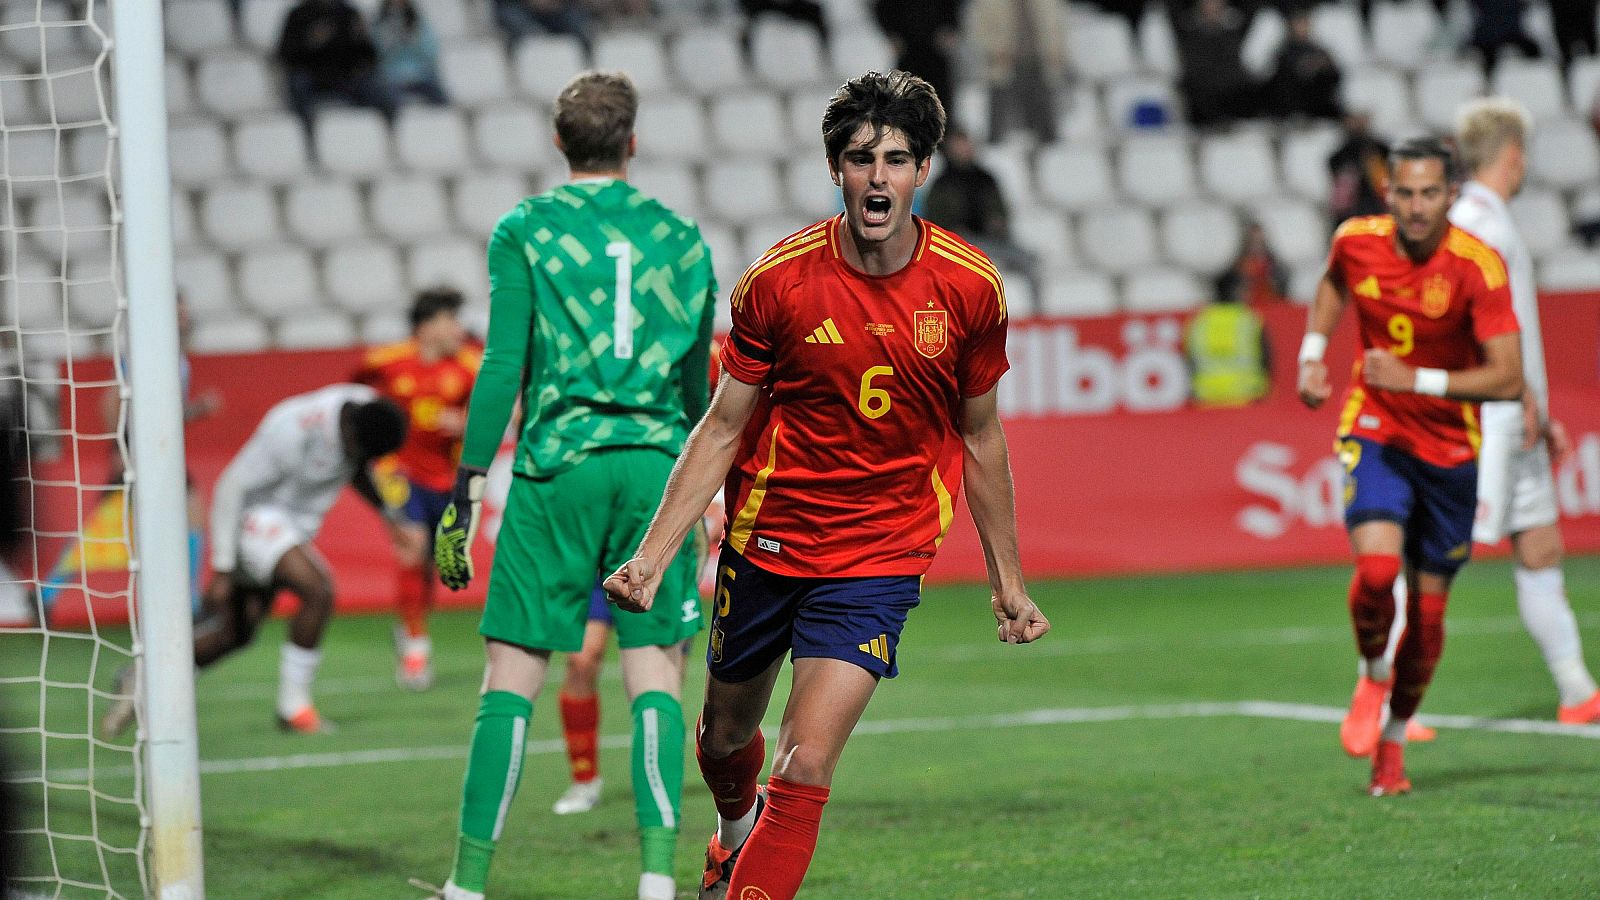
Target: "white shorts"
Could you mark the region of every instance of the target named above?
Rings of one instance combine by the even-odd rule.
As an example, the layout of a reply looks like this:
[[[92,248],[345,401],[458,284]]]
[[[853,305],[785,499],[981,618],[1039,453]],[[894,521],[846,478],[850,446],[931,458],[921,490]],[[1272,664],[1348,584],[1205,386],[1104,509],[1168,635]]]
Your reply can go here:
[[[260,506],[247,509],[243,517],[238,552],[239,572],[247,582],[260,586],[271,586],[276,565],[286,552],[294,547],[309,541],[309,537],[301,532],[288,512],[278,507]]]
[[[1545,443],[1541,441],[1531,450],[1521,449],[1521,433],[1484,431],[1478,462],[1478,507],[1473,532],[1475,542],[1490,545],[1498,543],[1506,536],[1557,522],[1559,514],[1551,465]]]

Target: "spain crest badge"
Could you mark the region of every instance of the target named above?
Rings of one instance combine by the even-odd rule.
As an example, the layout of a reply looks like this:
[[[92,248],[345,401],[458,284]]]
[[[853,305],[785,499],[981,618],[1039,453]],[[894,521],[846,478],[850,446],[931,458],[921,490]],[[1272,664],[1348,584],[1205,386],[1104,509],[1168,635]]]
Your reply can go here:
[[[1444,315],[1449,309],[1451,298],[1451,289],[1448,279],[1439,274],[1434,274],[1428,278],[1423,287],[1421,304],[1422,312],[1430,318],[1437,319]]]
[[[920,354],[930,359],[938,357],[946,348],[948,341],[947,312],[943,310],[930,309],[917,311],[913,315],[913,331],[915,348]]]

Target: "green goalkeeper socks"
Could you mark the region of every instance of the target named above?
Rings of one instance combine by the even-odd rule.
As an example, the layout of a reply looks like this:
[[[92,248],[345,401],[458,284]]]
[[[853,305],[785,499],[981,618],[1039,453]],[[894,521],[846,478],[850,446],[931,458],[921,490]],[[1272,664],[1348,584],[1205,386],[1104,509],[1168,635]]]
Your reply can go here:
[[[632,764],[636,812],[641,834],[641,871],[671,875],[679,822],[679,805],[683,782],[685,728],[681,704],[668,693],[655,691],[642,694],[632,704],[633,733]]]
[[[459,841],[452,873],[453,884],[468,890],[483,892],[495,847],[503,829],[507,813],[520,781],[527,727],[532,711],[532,702],[516,694],[504,691],[489,691],[482,696],[471,745],[463,792]]]

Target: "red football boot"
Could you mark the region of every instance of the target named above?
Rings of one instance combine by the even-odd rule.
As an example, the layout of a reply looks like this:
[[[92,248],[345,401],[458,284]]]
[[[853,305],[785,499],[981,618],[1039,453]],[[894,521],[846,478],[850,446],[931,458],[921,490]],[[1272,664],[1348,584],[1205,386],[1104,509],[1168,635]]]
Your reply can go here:
[[[1380,741],[1374,755],[1372,779],[1368,789],[1369,795],[1375,797],[1391,796],[1406,793],[1411,790],[1411,784],[1405,774],[1403,757],[1405,745],[1395,741]]]
[[[1340,739],[1346,753],[1353,757],[1366,757],[1372,754],[1379,741],[1384,704],[1388,697],[1393,681],[1377,682],[1365,676],[1361,676],[1353,694],[1349,710],[1340,727]]]

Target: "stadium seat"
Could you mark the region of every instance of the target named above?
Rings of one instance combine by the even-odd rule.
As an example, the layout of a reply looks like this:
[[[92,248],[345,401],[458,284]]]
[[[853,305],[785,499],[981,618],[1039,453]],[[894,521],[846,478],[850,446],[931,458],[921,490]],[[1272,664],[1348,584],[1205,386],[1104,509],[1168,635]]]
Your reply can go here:
[[[1284,19],[1277,9],[1268,7],[1259,10],[1252,19],[1241,49],[1242,60],[1248,70],[1264,80],[1271,75],[1276,56],[1287,34]]]
[[[474,32],[473,23],[467,16],[472,15],[482,15],[478,5],[460,0],[414,0],[414,5],[423,19],[427,22],[439,39],[447,41],[469,36]]]
[[[324,248],[363,236],[367,233],[367,226],[362,212],[361,199],[354,184],[340,180],[303,181],[290,187],[285,197],[285,218],[289,233],[297,240],[315,248]]]
[[[13,324],[24,330],[60,330],[67,324],[68,313],[61,283],[61,267],[59,262],[29,255],[21,255],[8,262],[9,269],[5,295],[0,295],[0,299],[4,304],[7,330],[14,333]],[[13,351],[9,348],[14,338],[8,337],[7,360]]]
[[[824,86],[799,89],[788,94],[786,106],[787,110],[789,131],[794,136],[799,153],[813,153],[820,159],[825,160],[825,153],[821,139],[821,122],[825,111],[834,94],[834,90]]]
[[[181,118],[195,112],[197,105],[189,75],[188,66],[185,61],[169,57],[165,64],[165,96],[169,118]],[[8,123],[12,121],[12,106],[7,102],[5,106]]]
[[[390,155],[390,135],[383,117],[375,109],[335,108],[320,111],[315,122],[315,155],[322,168],[331,173],[345,175],[374,176],[393,171]]]
[[[768,160],[745,157],[735,157],[719,160],[715,182],[706,193],[705,204],[708,211],[734,224],[768,215],[781,208],[782,200],[779,177],[774,164]]]
[[[892,45],[874,22],[868,26],[831,33],[829,45],[829,61],[833,78],[839,80],[853,78],[867,71],[888,71],[893,67],[896,58]]]
[[[270,183],[282,183],[305,177],[309,165],[309,156],[305,132],[299,119],[289,114],[279,114],[244,120],[235,126],[233,134],[234,160],[241,174]]]
[[[56,132],[51,130],[0,131],[0,173],[6,186],[18,196],[31,196],[55,192],[58,185],[58,153]]]
[[[254,317],[246,315],[236,315],[230,317],[200,322],[195,326],[190,338],[190,346],[195,352],[220,354],[253,352],[267,349],[271,344],[270,334],[264,323]]]
[[[1009,141],[979,147],[978,160],[994,175],[1010,208],[1014,210],[1026,207],[1035,202],[1036,195],[1034,186],[1029,146],[1022,141]]]
[[[406,307],[407,293],[399,252],[392,247],[367,240],[359,240],[333,247],[323,258],[322,271],[328,297],[340,308],[352,312],[396,310]]]
[[[225,0],[170,0],[165,6],[163,14],[167,49],[182,55],[194,57],[233,46],[233,16]]]
[[[679,84],[698,95],[714,96],[720,92],[745,87],[749,82],[750,76],[745,66],[737,32],[731,28],[702,26],[683,31],[671,42],[670,57],[673,72]]]
[[[1600,170],[1600,145],[1593,130],[1581,120],[1568,119],[1551,121],[1538,125],[1532,133],[1529,160],[1530,175],[1538,181],[1558,189],[1575,189],[1594,183]]]
[[[526,179],[520,174],[508,172],[475,172],[456,180],[452,198],[452,210],[456,221],[478,237],[487,239],[500,219],[514,206],[528,195]]]
[[[1059,95],[1061,106],[1057,112],[1057,140],[1063,142],[1090,142],[1102,140],[1106,134],[1106,119],[1102,109],[1099,92],[1091,84],[1079,83]],[[1108,92],[1116,87],[1108,85]]]
[[[1576,115],[1586,118],[1592,118],[1600,101],[1600,57],[1581,57],[1574,60],[1569,71],[1569,84],[1571,108]]]
[[[1094,266],[1115,274],[1123,274],[1153,265],[1158,258],[1156,230],[1150,213],[1146,209],[1130,206],[1100,208],[1085,214],[1079,222],[1079,241],[1085,259]]]
[[[1077,258],[1076,242],[1069,216],[1041,204],[1032,204],[1012,211],[1009,233],[1014,244],[1036,256],[1040,266],[1062,267]]]
[[[687,163],[675,162],[638,160],[631,165],[629,171],[629,182],[646,194],[656,199],[677,213],[694,218],[700,218],[704,207],[698,178]]]
[[[1107,203],[1115,197],[1110,164],[1106,151],[1099,147],[1076,142],[1047,145],[1039,151],[1036,158],[1037,184],[1044,200],[1068,210],[1080,210]]]
[[[1458,61],[1454,62],[1441,61],[1430,65],[1417,73],[1415,89],[1416,109],[1425,127],[1448,133],[1453,129],[1455,116],[1461,104],[1484,93],[1485,81],[1481,67],[1475,62]]]
[[[1036,314],[1038,299],[1035,295],[1034,283],[1025,272],[1008,268],[1003,265],[997,266],[1001,274],[1005,295],[1006,315],[1013,320],[1022,320],[1030,318]]]
[[[755,76],[771,87],[782,90],[809,85],[826,80],[823,51],[818,34],[813,28],[776,15],[765,15],[756,17],[751,30],[751,57]]]
[[[1241,223],[1230,208],[1213,203],[1194,201],[1170,208],[1160,216],[1160,232],[1165,258],[1186,269],[1209,277],[1221,273],[1237,258],[1241,243]]]
[[[244,44],[255,51],[265,54],[275,54],[287,14],[294,6],[298,0],[248,0],[240,5],[240,25]]]
[[[276,77],[262,58],[250,53],[229,51],[204,57],[197,67],[195,80],[201,106],[225,119],[234,119],[254,113],[275,112],[283,108]]]
[[[50,57],[47,76],[35,87],[41,102],[48,101],[48,118],[60,126],[88,123],[98,126],[105,118],[112,103],[112,92],[109,79],[110,63],[97,64],[93,56],[62,55]]]
[[[445,88],[454,104],[465,107],[477,107],[510,97],[510,78],[503,44],[496,40],[485,38],[481,39],[461,39],[443,44],[439,54],[439,71]]]
[[[840,188],[831,181],[826,163],[821,154],[812,156],[798,155],[783,166],[784,172],[785,192],[790,206],[801,216],[816,220],[832,216],[843,209]]]
[[[180,251],[174,257],[174,279],[177,289],[182,292],[188,308],[198,321],[208,321],[229,316],[237,312],[232,276],[226,259],[222,254],[197,250]]]
[[[242,299],[256,313],[272,318],[315,311],[321,307],[322,299],[311,254],[303,248],[290,246],[256,246],[241,255],[239,263],[239,286]]]
[[[66,3],[59,0],[38,0],[38,2],[15,2],[0,4],[0,59],[8,57],[36,70],[46,55],[53,59],[58,59],[83,49],[77,44],[82,28],[52,26],[52,23],[62,23],[82,20]]]
[[[688,161],[697,161],[704,157],[709,143],[709,128],[703,102],[696,97],[686,94],[666,94],[640,105],[634,129],[638,137],[638,150],[641,157]]]
[[[1192,197],[1195,193],[1193,166],[1187,141],[1177,136],[1137,135],[1127,140],[1118,150],[1119,187],[1125,195],[1149,205],[1169,205]]]
[[[1330,188],[1329,158],[1344,140],[1339,128],[1327,126],[1301,129],[1288,132],[1282,141],[1281,154],[1282,177],[1284,185],[1306,199],[1319,202],[1327,201]]]
[[[1117,311],[1118,301],[1115,285],[1109,277],[1099,272],[1077,269],[1051,270],[1043,277],[1040,294],[1036,299],[1035,311],[1038,315],[1060,317],[1083,317],[1109,315]]]
[[[1212,292],[1196,277],[1186,272],[1158,267],[1142,269],[1129,275],[1124,281],[1122,293],[1124,309],[1130,312],[1166,312],[1193,309],[1208,301]]]
[[[192,200],[186,192],[174,190],[170,203],[170,211],[172,220],[173,240],[175,247],[179,249],[190,247],[198,243],[199,239]]]
[[[530,35],[519,41],[514,52],[514,66],[517,85],[522,95],[542,104],[550,105],[571,77],[587,67],[583,46],[574,35]]]
[[[1410,90],[1406,79],[1398,72],[1386,68],[1369,67],[1345,73],[1340,88],[1343,101],[1347,109],[1367,112],[1372,116],[1372,129],[1379,135],[1402,136],[1415,129],[1416,115],[1412,107]]]
[[[459,172],[469,155],[467,128],[462,113],[452,107],[420,106],[407,106],[402,111],[395,125],[394,138],[396,155],[402,164],[413,171],[436,174],[448,174]]]
[[[748,90],[720,94],[710,100],[710,117],[711,129],[717,146],[738,155],[779,157],[791,154],[795,148],[786,128],[787,120],[777,93],[769,90]]]
[[[405,252],[406,270],[410,284],[416,290],[442,285],[455,288],[463,293],[469,302],[480,302],[487,299],[489,288],[484,249],[477,241],[455,238],[436,238],[412,244]]]
[[[1567,245],[1570,227],[1569,214],[1560,194],[1551,190],[1536,188],[1525,188],[1509,204],[1514,219],[1529,250],[1536,259],[1540,260]]]
[[[1298,304],[1309,305],[1314,297],[1317,286],[1324,274],[1325,263],[1320,262],[1301,264],[1290,268],[1289,291],[1290,299]]]
[[[1080,78],[1096,82],[1110,82],[1135,73],[1139,67],[1132,31],[1127,20],[1121,16],[1097,13],[1081,13],[1074,11],[1065,27],[1069,65]]]
[[[278,240],[280,236],[277,205],[270,189],[261,185],[238,183],[217,185],[205,193],[200,201],[200,223],[203,231],[213,245],[230,250],[245,250]]]
[[[315,312],[292,315],[280,318],[275,323],[276,346],[286,349],[315,349],[349,347],[356,343],[357,332],[349,316],[335,311],[321,310]]]
[[[1105,84],[1105,97],[1106,119],[1115,129],[1130,131],[1136,129],[1135,117],[1141,106],[1155,105],[1166,111],[1168,125],[1175,125],[1183,120],[1182,106],[1171,80],[1160,77],[1132,75]]]
[[[69,265],[64,290],[69,317],[75,327],[90,329],[106,329],[112,326],[119,311],[119,304],[116,287],[112,279],[109,259]]]
[[[1176,78],[1182,72],[1176,44],[1175,30],[1166,9],[1159,6],[1146,6],[1138,24],[1137,39],[1141,60],[1145,69],[1170,79]]]
[[[448,221],[448,207],[442,186],[435,177],[418,175],[396,177],[376,182],[372,186],[369,198],[370,217],[377,234],[403,241],[437,233]]]
[[[411,335],[411,326],[406,314],[383,310],[378,310],[360,317],[357,328],[359,341],[366,346],[376,346],[403,341]]]
[[[601,33],[594,43],[594,68],[606,70],[622,70],[629,74],[641,94],[652,95],[671,91],[672,85],[661,37],[653,31],[624,30]]]
[[[1539,289],[1547,291],[1592,291],[1600,288],[1600,254],[1590,251],[1568,251],[1553,256],[1539,263],[1536,268]]]
[[[534,170],[540,170],[559,164],[559,154],[553,144],[552,129],[547,116],[523,104],[518,103],[492,106],[480,109],[474,114],[472,125],[473,145],[479,159],[490,166]]]
[[[797,216],[776,214],[764,216],[747,221],[742,230],[739,253],[740,258],[748,262],[754,262],[785,238],[813,224],[811,220],[803,220]]]
[[[1367,46],[1365,30],[1356,5],[1351,3],[1319,4],[1313,8],[1311,14],[1312,35],[1334,58],[1346,73],[1356,71],[1367,64],[1370,56]]]
[[[1327,257],[1329,230],[1326,214],[1320,206],[1308,202],[1283,198],[1257,204],[1251,211],[1252,217],[1262,226],[1270,251],[1284,264],[1320,263]]]
[[[25,238],[35,249],[52,263],[69,262],[84,254],[101,256],[110,254],[110,214],[107,208],[104,188],[97,190],[86,185],[63,185],[61,190],[39,194],[26,208],[20,219],[20,226],[31,230]]]
[[[1430,45],[1437,34],[1440,25],[1438,16],[1429,0],[1403,0],[1403,2],[1381,2],[1373,4],[1371,26],[1373,59],[1378,63],[1409,71],[1422,68],[1430,55]]]
[[[1273,148],[1267,135],[1259,131],[1243,130],[1225,134],[1204,136],[1200,142],[1198,166],[1202,186],[1209,192],[1223,199],[1239,202],[1279,193]]]
[[[1560,70],[1553,60],[1524,60],[1506,59],[1497,66],[1492,81],[1493,93],[1514,98],[1524,105],[1537,122],[1561,117],[1566,114],[1566,99]]]
[[[711,252],[713,268],[719,287],[719,298],[726,306],[726,300],[751,260],[744,259],[737,237],[732,229],[713,223],[699,222],[702,238]]]

